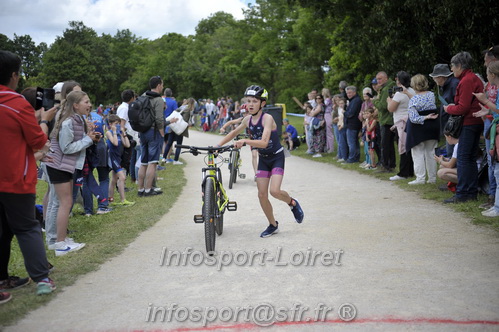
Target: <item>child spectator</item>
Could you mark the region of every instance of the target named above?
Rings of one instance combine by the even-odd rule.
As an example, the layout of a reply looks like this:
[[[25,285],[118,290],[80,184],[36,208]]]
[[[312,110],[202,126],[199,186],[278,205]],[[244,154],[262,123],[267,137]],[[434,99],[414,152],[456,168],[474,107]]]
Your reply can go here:
[[[460,140],[449,135],[444,130],[444,133],[447,143],[451,145],[455,145],[453,151],[452,157],[447,159],[441,155],[439,156],[435,155],[434,160],[441,166],[437,172],[437,176],[441,179],[448,182],[447,186],[450,191],[455,192],[458,177],[457,172],[457,159],[458,141]]]
[[[300,146],[300,141],[298,137],[298,133],[295,127],[290,124],[288,120],[287,118],[283,119],[283,124],[285,127],[285,134],[284,132],[285,139],[286,145],[287,143],[288,150],[292,151],[293,150]]]
[[[377,137],[376,133],[377,121],[375,109],[371,107],[365,110],[367,124],[366,131],[366,141],[368,145],[368,152],[370,163],[367,169],[373,170],[376,169],[375,153],[376,137]],[[367,155],[366,158],[367,160]]]
[[[109,201],[114,202],[114,189],[117,184],[121,202],[115,204],[117,205],[130,206],[136,204],[133,202],[127,201],[125,197],[125,186],[126,176],[125,171],[121,166],[123,152],[125,147],[130,147],[130,142],[125,132],[125,128],[120,125],[121,120],[116,114],[111,114],[109,117],[109,124],[110,128],[106,133],[107,143],[112,171],[112,175],[109,187]]]

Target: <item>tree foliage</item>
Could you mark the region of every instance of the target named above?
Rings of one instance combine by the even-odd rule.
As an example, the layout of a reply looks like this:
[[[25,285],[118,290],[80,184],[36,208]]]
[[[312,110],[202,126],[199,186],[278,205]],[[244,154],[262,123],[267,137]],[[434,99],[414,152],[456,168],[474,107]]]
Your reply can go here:
[[[226,95],[239,98],[248,84],[260,84],[270,91],[270,102],[285,102],[293,110],[292,96],[305,100],[307,92],[314,88],[328,87],[334,92],[339,81],[344,80],[361,88],[368,84],[377,71],[384,70],[392,77],[397,71],[404,70],[412,74],[430,72],[436,63],[448,63],[453,55],[462,50],[469,51],[475,60],[474,70],[484,74],[481,51],[497,43],[497,32],[499,28],[499,7],[491,0],[470,3],[462,0],[404,0],[400,1],[374,0],[368,2],[360,0],[256,0],[256,4],[245,9],[243,20],[237,20],[229,13],[217,12],[198,22],[194,35],[184,36],[174,33],[165,33],[161,38],[150,40],[138,37],[128,30],[118,30],[114,36],[106,34],[100,36],[91,28],[80,22],[69,22],[69,27],[49,48],[46,44],[35,45],[30,36],[15,36],[13,41],[0,33],[0,49],[10,50],[22,56],[24,77],[27,85],[53,86],[56,82],[72,79],[78,81],[97,103],[109,103],[119,101],[122,89],[132,88],[138,93],[145,92],[150,76],[160,75],[178,98],[213,98]]]

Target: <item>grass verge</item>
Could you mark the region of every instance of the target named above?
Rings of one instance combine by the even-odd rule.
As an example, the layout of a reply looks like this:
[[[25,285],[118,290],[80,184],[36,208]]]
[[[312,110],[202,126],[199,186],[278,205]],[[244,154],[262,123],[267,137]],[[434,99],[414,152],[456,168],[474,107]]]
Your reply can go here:
[[[157,186],[163,188],[164,194],[140,199],[137,194],[137,186],[127,181],[127,185],[131,190],[126,193],[127,200],[137,202],[134,206],[113,208],[113,212],[103,215],[84,216],[82,207],[76,204],[73,210],[74,216],[70,218],[69,229],[74,232],[70,236],[75,238],[75,241],[86,243],[86,247],[79,251],[65,256],[55,257],[53,250],[47,250],[48,260],[56,267],[50,276],[55,282],[58,289],[53,294],[42,296],[35,296],[36,287],[33,282],[25,287],[12,291],[13,299],[7,303],[0,306],[0,327],[12,324],[29,312],[47,303],[66,287],[72,285],[80,276],[98,269],[100,265],[117,255],[143,231],[154,225],[173,206],[186,182],[183,172],[183,166],[167,164],[165,170],[158,172]],[[9,275],[26,276],[24,261],[19,249],[17,241],[13,239],[9,269]],[[45,182],[39,181],[37,188],[37,203],[40,205],[47,186]],[[117,192],[114,197],[119,201],[119,196]]]

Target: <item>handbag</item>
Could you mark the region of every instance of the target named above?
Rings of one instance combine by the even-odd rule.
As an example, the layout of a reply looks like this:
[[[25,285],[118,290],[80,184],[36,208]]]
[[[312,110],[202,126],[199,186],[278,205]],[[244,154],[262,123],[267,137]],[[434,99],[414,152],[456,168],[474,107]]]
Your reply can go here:
[[[169,121],[173,119],[173,118],[177,118],[179,120],[178,121],[174,123],[170,123],[169,126],[177,135],[181,135],[186,129],[188,125],[188,124],[184,119],[182,115],[184,111],[183,109],[182,111],[174,110],[166,119],[166,121]]]
[[[444,134],[455,138],[459,138],[462,129],[464,116],[462,115],[450,115],[448,120],[444,128]]]

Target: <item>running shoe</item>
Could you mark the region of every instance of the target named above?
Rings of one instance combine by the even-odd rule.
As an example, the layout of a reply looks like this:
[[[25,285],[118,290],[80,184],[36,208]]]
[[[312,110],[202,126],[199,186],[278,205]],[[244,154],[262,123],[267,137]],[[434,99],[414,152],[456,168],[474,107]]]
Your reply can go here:
[[[278,222],[276,221],[277,226],[274,226],[271,224],[267,227],[265,231],[261,233],[260,237],[265,238],[265,237],[269,237],[273,235],[278,233]]]
[[[47,278],[37,283],[37,295],[49,294],[53,292],[56,288],[56,287],[54,283],[50,278]]]
[[[15,276],[10,276],[8,279],[0,281],[0,292],[10,291],[15,289],[20,288],[30,283],[30,278],[22,278]]]
[[[295,203],[294,207],[293,205],[290,206],[294,216],[297,223],[302,223],[302,222],[304,218],[304,213],[299,203],[296,199],[292,198]]]

